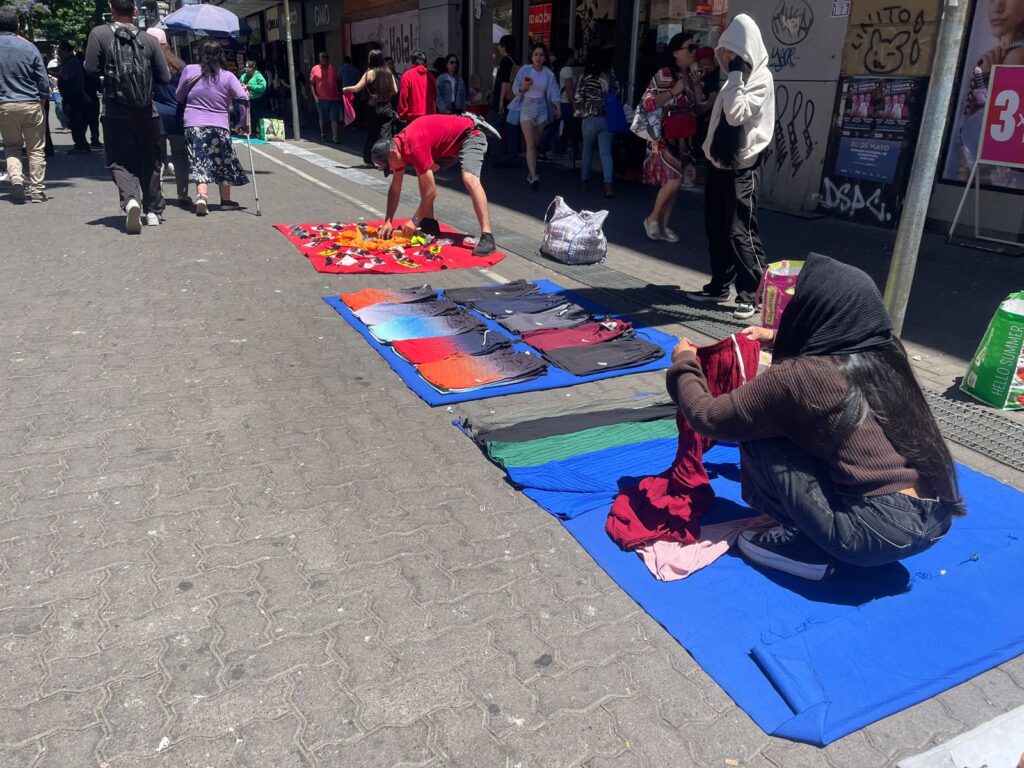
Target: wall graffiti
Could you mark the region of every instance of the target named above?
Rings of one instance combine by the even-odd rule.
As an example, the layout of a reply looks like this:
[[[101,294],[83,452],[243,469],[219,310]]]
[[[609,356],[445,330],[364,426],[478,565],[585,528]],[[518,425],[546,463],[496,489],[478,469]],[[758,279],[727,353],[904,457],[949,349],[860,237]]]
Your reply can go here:
[[[805,40],[808,36],[814,23],[814,13],[807,0],[780,0],[772,16],[771,25],[773,35],[784,46],[796,46]]]
[[[821,207],[840,214],[855,218],[866,213],[873,217],[878,223],[885,224],[892,221],[892,213],[883,197],[883,187],[875,185],[873,191],[866,195],[858,181],[845,181],[838,185],[828,177],[822,177],[822,194],[820,200]]]
[[[795,69],[799,60],[798,51],[797,47],[776,47],[772,49],[768,65],[771,70],[777,74],[782,71],[788,69]]]
[[[804,94],[803,90],[796,90],[791,96],[789,86],[782,84],[776,88],[776,118],[772,145],[766,151],[765,162],[770,164],[776,177],[781,176],[795,177],[804,163],[810,160],[817,144],[811,132],[811,127],[816,109],[815,102]]]
[[[938,3],[927,0],[867,0],[854,6],[848,30],[844,60],[844,70],[847,74],[902,75],[928,75],[937,31],[936,8]]]

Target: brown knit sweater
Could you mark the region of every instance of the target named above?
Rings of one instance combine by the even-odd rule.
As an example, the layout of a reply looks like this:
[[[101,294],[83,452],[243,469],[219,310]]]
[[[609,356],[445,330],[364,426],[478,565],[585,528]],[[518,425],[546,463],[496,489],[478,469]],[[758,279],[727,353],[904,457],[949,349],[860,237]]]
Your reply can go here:
[[[804,451],[826,463],[831,479],[851,495],[871,496],[897,492],[918,484],[919,475],[894,448],[872,414],[840,441],[833,455],[829,457],[834,433],[842,414],[848,385],[844,375],[830,357],[798,357],[781,360],[735,391],[716,397],[711,395],[695,354],[683,352],[667,371],[668,392],[694,430],[704,437],[733,442],[775,437],[787,438]]]

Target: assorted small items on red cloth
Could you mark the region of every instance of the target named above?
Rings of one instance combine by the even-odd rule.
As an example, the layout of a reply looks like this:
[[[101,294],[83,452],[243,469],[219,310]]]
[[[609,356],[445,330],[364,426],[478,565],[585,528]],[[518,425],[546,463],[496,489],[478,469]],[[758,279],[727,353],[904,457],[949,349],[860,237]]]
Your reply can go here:
[[[273,225],[307,257],[316,270],[323,273],[346,273],[395,274],[439,271],[449,269],[469,269],[491,266],[504,259],[504,254],[498,251],[483,257],[471,254],[476,242],[466,242],[468,236],[441,224],[439,236],[418,233],[410,238],[396,231],[389,239],[376,238],[376,231],[382,221],[352,223],[280,224]]]
[[[700,534],[700,518],[712,505],[715,497],[703,462],[703,453],[715,443],[696,434],[678,413],[679,438],[676,456],[671,466],[659,475],[645,478],[638,484],[624,489],[614,501],[606,523],[606,532],[622,549],[630,551],[657,541],[671,541],[690,545],[698,541]],[[716,396],[732,391],[756,375],[761,345],[740,334],[735,334],[714,344],[698,349],[697,354],[711,393]]]

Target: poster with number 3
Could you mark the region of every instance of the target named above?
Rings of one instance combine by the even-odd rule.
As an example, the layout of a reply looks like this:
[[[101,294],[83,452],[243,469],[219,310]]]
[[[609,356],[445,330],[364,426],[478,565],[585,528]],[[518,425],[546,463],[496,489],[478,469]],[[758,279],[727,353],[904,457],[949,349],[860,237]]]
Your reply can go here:
[[[979,162],[1010,167],[1024,168],[1024,66],[1009,66],[1001,65],[992,67],[984,122],[978,155]]]

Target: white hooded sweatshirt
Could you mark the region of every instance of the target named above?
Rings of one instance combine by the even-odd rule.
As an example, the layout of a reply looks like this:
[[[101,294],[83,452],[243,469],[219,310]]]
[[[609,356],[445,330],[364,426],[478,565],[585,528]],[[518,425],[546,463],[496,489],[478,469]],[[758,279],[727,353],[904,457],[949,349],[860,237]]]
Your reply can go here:
[[[729,125],[744,127],[744,139],[737,153],[737,168],[747,168],[754,165],[760,153],[769,145],[773,136],[775,120],[774,80],[768,65],[769,57],[758,27],[752,18],[745,14],[737,14],[719,39],[718,47],[730,50],[751,65],[752,70],[744,83],[741,71],[728,72],[728,77],[720,92],[712,110],[707,137],[703,145],[705,156],[718,167],[723,167],[710,156],[710,148],[716,130],[723,115]]]

